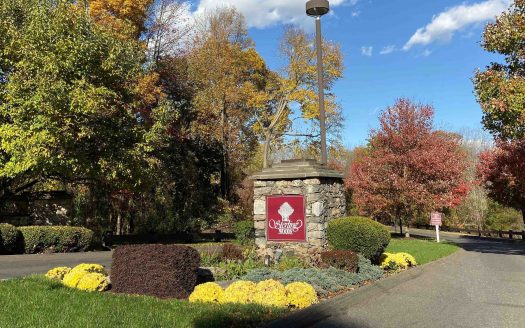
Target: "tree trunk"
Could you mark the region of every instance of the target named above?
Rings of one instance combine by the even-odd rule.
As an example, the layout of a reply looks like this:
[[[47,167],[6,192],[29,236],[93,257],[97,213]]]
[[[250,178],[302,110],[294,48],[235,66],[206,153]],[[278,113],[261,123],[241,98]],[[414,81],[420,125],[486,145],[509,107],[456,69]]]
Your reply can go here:
[[[407,223],[406,228],[405,237],[408,238],[410,237],[409,229],[409,225]]]
[[[399,217],[399,218],[400,234],[403,235],[403,225],[401,217]]]
[[[521,211],[522,213],[522,217],[524,225],[524,231],[525,229],[525,206],[524,209],[523,207]]]
[[[222,151],[223,153],[221,167],[221,194],[223,199],[229,199],[229,176],[228,171],[229,167],[228,154],[228,144],[227,146],[228,141],[226,125],[227,119],[226,107],[227,106],[223,105],[223,109],[221,113],[222,138]]]
[[[116,235],[121,235],[122,233],[122,219],[120,210],[117,210],[117,214],[116,231]]]
[[[265,137],[263,152],[263,168],[268,168],[269,166],[269,158],[270,146],[271,138],[269,134],[266,134]]]

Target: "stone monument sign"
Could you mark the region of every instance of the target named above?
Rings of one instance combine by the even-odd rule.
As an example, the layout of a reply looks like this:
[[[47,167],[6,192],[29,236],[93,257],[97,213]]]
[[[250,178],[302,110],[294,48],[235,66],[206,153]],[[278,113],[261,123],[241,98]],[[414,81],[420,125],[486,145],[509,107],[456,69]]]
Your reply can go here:
[[[346,201],[342,174],[319,164],[314,160],[288,160],[272,166],[253,176],[254,184],[254,220],[256,243],[258,249],[270,253],[280,250],[284,252],[292,252],[299,256],[306,256],[315,250],[327,248],[326,229],[329,221],[346,215]]]

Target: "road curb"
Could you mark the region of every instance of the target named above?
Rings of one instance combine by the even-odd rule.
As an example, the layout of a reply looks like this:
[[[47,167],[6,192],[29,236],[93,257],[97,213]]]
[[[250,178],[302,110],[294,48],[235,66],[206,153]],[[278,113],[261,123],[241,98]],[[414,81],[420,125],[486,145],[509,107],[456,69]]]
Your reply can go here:
[[[388,293],[393,288],[417,278],[429,270],[433,270],[433,267],[442,265],[446,262],[452,260],[466,251],[460,249],[450,255],[429,263],[396,274],[377,281],[370,285],[364,286],[357,289],[335,297],[334,298],[312,306],[306,309],[295,311],[286,317],[275,320],[269,323],[264,327],[269,328],[309,327],[332,316],[337,316],[341,314],[346,314],[351,306],[365,302],[372,302],[374,298],[382,294]]]

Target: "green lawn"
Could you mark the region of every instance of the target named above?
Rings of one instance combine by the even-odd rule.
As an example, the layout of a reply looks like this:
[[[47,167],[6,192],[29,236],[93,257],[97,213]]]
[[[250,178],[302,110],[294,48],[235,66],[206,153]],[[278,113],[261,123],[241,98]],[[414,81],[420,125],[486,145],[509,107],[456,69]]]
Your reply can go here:
[[[26,328],[69,327],[95,328],[112,327],[156,327],[252,327],[258,325],[262,322],[276,318],[285,314],[286,310],[267,308],[255,305],[229,305],[191,304],[185,301],[171,300],[162,300],[150,297],[138,296],[117,295],[109,293],[91,293],[70,289],[43,277],[34,276],[25,278],[0,282],[0,327],[11,328],[20,327]]]
[[[457,251],[460,248],[454,244],[446,242],[437,243],[436,241],[409,238],[407,239],[401,238],[395,238],[394,235],[385,252],[393,253],[402,252],[406,252],[414,256],[418,264],[423,264],[428,263],[449,255]]]

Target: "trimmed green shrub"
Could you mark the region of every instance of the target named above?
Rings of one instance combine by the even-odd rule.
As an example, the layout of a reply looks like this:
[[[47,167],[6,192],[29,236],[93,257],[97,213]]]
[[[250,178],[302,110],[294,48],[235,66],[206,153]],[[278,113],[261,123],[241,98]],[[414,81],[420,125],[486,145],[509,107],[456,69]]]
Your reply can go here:
[[[333,220],[329,222],[327,232],[327,238],[329,243],[334,249],[341,250],[351,250],[361,254],[376,263],[390,241],[390,233],[387,227],[368,218],[362,217],[348,217]]]
[[[112,259],[111,276],[112,290],[117,293],[134,294],[155,296],[161,298],[174,298],[183,299],[189,296],[197,283],[197,271],[200,265],[200,256],[197,250],[191,247],[178,245],[146,244],[142,245],[125,245],[115,248]]]
[[[254,236],[254,225],[253,220],[246,220],[238,222],[235,225],[235,235],[237,242],[241,244],[242,245],[250,244],[253,240]]]
[[[30,254],[45,252],[68,252],[85,251],[91,244],[93,237],[93,231],[80,227],[58,226],[27,226],[23,227],[18,227],[22,236],[22,241],[25,253]]]
[[[341,270],[345,270],[351,272],[356,272],[358,268],[358,255],[354,252],[350,250],[335,250],[331,251],[327,251],[320,254],[323,263],[328,266],[336,268]]]
[[[344,270],[340,270],[332,267],[327,269],[311,268],[306,269],[296,268],[284,271],[273,270],[265,267],[251,270],[240,279],[256,282],[271,279],[277,280],[284,284],[295,282],[305,282],[311,284],[319,295],[326,296],[331,293],[346,289],[366,281],[375,280],[380,279],[383,275],[383,270],[379,267],[371,264],[371,262],[359,254],[359,269],[357,273],[352,273]]]
[[[20,237],[20,233],[18,229],[14,226],[3,222],[0,226],[0,254],[12,254],[17,253],[19,246]]]

